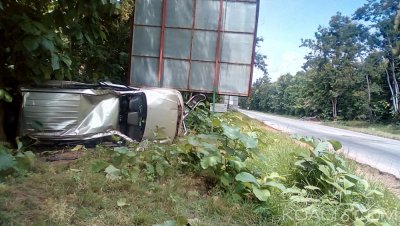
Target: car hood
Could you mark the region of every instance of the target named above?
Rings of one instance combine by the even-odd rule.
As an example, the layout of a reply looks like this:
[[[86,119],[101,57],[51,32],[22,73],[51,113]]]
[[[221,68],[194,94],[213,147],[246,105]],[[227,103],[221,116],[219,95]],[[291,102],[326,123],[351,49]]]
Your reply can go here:
[[[146,97],[147,105],[147,114],[145,130],[143,137],[143,139],[156,139],[160,140],[164,139],[178,136],[182,134],[183,110],[184,103],[181,95],[179,91],[171,89],[161,88],[144,88],[140,90],[145,93]]]

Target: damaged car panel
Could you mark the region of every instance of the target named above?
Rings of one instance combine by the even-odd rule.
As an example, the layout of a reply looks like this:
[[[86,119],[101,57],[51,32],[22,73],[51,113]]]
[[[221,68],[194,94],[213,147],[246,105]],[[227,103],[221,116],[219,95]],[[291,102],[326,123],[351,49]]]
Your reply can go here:
[[[167,137],[172,138],[181,135],[182,131],[181,126],[183,122],[183,100],[181,95],[179,91],[175,90],[162,88],[156,89],[144,89],[143,91],[146,95],[148,113],[147,114],[147,121],[144,135],[143,139],[152,139],[156,136]],[[166,112],[170,112],[167,115]]]
[[[184,105],[182,97],[179,91],[171,89],[139,89],[113,84],[101,83],[97,85],[78,83],[52,82],[44,86],[21,88],[22,104],[19,123],[19,136],[29,136],[43,142],[62,143],[83,140],[90,140],[113,135],[117,135],[128,141],[147,139],[173,140],[182,133],[182,129]]]

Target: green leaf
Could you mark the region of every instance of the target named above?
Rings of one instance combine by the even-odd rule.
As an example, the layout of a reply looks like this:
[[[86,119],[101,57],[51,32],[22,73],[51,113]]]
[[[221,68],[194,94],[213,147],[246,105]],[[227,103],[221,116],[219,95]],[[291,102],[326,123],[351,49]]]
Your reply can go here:
[[[121,173],[120,169],[118,169],[112,165],[110,165],[103,171],[106,173],[106,177],[111,180],[115,180],[120,179],[120,173]]]
[[[51,54],[51,63],[53,71],[58,70],[60,69],[59,60],[59,59],[58,55],[54,54]]]
[[[60,58],[63,63],[64,63],[69,69],[72,63],[72,61],[68,56],[64,55],[61,55]]]
[[[240,136],[240,129],[238,128],[231,127],[225,124],[222,125],[223,130],[223,134],[229,138],[234,140],[239,138]]]
[[[237,172],[239,172],[243,170],[246,166],[246,165],[243,161],[235,160],[229,160],[229,162],[234,168]]]
[[[0,171],[3,171],[8,170],[15,167],[16,163],[13,156],[5,151],[0,149]],[[0,147],[1,149],[1,145]]]
[[[200,163],[203,169],[207,169],[207,168],[216,166],[217,164],[221,162],[221,158],[218,156],[207,156],[202,158]]]
[[[70,150],[73,152],[85,149],[85,146],[83,145],[77,145],[72,149]]]
[[[35,161],[35,157],[34,153],[30,151],[23,152],[25,153],[20,152],[15,156],[16,166],[17,169],[27,170],[31,169],[34,165]]]
[[[45,48],[52,53],[55,51],[55,47],[52,41],[46,38],[43,38],[41,42],[41,45]]]
[[[361,212],[361,213],[365,213],[369,210],[362,204],[360,203],[356,203],[351,206],[353,206],[357,208],[357,210]]]
[[[269,181],[271,182],[267,182],[263,185],[277,188],[283,192],[287,189],[286,188],[283,184],[273,181]]]
[[[356,185],[355,184],[344,178],[343,177],[340,181],[343,183],[344,189],[347,189],[352,187]]]
[[[13,99],[11,95],[6,92],[4,92],[4,96],[3,97],[4,101],[9,103],[12,102]]]
[[[381,192],[376,190],[369,190],[367,194],[367,196],[376,195],[383,197],[385,195]]]
[[[335,151],[337,151],[342,148],[342,146],[341,142],[340,142],[336,140],[328,140],[330,141],[327,141],[331,143],[333,148],[334,148]]]
[[[233,179],[229,173],[225,172],[220,176],[220,180],[223,185],[227,187],[233,182]]]
[[[32,51],[38,48],[40,43],[40,39],[39,37],[30,35],[31,36],[28,36],[22,41],[23,45],[28,51]]]
[[[257,198],[258,200],[263,201],[267,201],[268,199],[271,195],[269,190],[267,189],[260,189],[253,185],[252,188],[253,193]]]
[[[109,164],[109,163],[103,160],[100,160],[91,165],[91,172],[96,173],[100,172],[106,168]]]
[[[0,100],[3,99],[6,91],[4,89],[0,89]]]
[[[328,142],[319,142],[315,148],[314,150],[314,154],[317,156],[319,156],[323,153],[329,150],[329,147],[330,143]]]
[[[243,143],[246,148],[251,149],[256,148],[258,144],[258,139],[250,136],[246,134],[241,134],[239,138],[242,143]]]
[[[118,153],[121,154],[125,154],[130,150],[126,147],[114,147],[114,149],[113,150]]]
[[[200,146],[200,142],[198,141],[196,137],[192,136],[188,137],[188,143],[193,146],[196,147]]]
[[[212,121],[212,126],[215,127],[220,127],[221,125],[221,120],[217,118],[213,118]]]
[[[91,38],[89,33],[88,32],[84,32],[84,36],[88,42],[92,45],[94,44],[92,39]]]
[[[107,37],[105,33],[103,32],[105,31],[99,30],[99,34],[101,38],[101,40],[106,41],[107,39]]]
[[[13,99],[11,95],[5,90],[4,89],[0,89],[0,100],[3,100],[7,102],[12,102],[12,98]]]
[[[273,172],[265,178],[270,179],[274,179],[285,180],[285,177],[281,176],[277,173],[275,172]]]
[[[256,185],[260,185],[259,184],[256,178],[251,174],[247,172],[242,172],[238,174],[237,174],[235,178],[238,182],[239,181],[246,183],[247,182],[252,183]]]
[[[136,152],[132,151],[128,151],[126,154],[126,156],[130,157],[134,157],[138,154]]]
[[[27,22],[26,21],[20,24],[20,25],[23,31],[24,31],[29,34],[38,35],[42,34],[41,33],[39,29],[35,26],[34,25],[33,23]]]
[[[79,41],[83,38],[83,35],[81,31],[76,31],[78,32],[74,33],[75,38]]]
[[[329,177],[331,177],[331,174],[328,167],[324,165],[319,165],[318,168],[322,173]]]
[[[101,1],[103,5],[107,4],[107,0],[101,0]]]
[[[128,206],[131,204],[127,204],[126,199],[127,198],[121,198],[117,200],[117,206],[120,207]]]
[[[309,186],[305,186],[304,188],[310,190],[320,190],[320,188],[315,186],[307,185]]]
[[[36,21],[32,21],[32,24],[41,31],[44,32],[48,32],[48,29],[41,23]]]
[[[156,165],[156,171],[159,176],[164,176],[165,173],[163,164],[161,162],[157,162]]]
[[[17,149],[18,151],[22,151],[23,147],[24,149],[24,144],[19,136],[18,138],[17,136],[16,141],[17,145]]]
[[[153,165],[149,163],[145,163],[147,172],[150,174],[154,174],[155,170]]]

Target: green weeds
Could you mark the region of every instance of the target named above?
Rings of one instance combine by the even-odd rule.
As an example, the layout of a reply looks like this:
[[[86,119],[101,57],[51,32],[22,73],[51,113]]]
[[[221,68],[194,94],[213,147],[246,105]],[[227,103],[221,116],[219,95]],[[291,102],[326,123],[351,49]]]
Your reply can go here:
[[[400,221],[397,216],[400,203],[398,199],[386,191],[380,191],[363,179],[352,173],[344,160],[332,150],[340,148],[340,143],[333,141],[326,142],[310,138],[297,138],[309,146],[301,147],[289,137],[264,130],[262,124],[237,113],[211,116],[206,110],[197,110],[192,119],[198,123],[188,122],[192,129],[189,135],[172,144],[163,144],[147,141],[125,147],[117,147],[111,148],[99,146],[92,150],[86,150],[79,160],[63,164],[54,164],[38,161],[30,177],[10,178],[0,186],[0,221],[5,224],[96,225],[181,225],[185,224],[198,225],[332,225],[338,224],[353,225],[398,225]],[[202,125],[200,120],[208,124]]]

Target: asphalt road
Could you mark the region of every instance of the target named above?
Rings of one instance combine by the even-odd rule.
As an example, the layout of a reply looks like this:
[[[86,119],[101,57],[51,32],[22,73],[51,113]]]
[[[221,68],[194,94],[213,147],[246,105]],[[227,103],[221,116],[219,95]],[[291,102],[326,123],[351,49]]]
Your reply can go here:
[[[400,179],[400,141],[375,136],[351,131],[342,129],[325,126],[314,122],[305,121],[280,117],[258,112],[243,110],[239,111],[262,122],[271,127],[290,134],[297,134],[305,136],[311,136],[323,139],[334,139],[340,141],[343,145],[342,152],[352,159],[360,163],[369,165],[383,172],[389,173]]]

